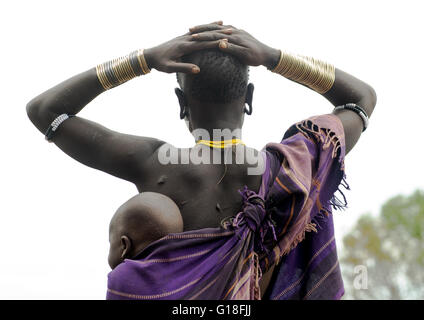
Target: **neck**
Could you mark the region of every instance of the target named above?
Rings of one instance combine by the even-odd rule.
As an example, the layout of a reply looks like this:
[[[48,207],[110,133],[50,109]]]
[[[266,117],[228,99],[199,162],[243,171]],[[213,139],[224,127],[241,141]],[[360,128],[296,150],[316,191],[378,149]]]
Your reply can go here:
[[[217,126],[219,127],[207,128],[200,128],[193,129],[192,133],[196,141],[200,140],[213,141],[219,141],[238,140],[242,140],[242,132],[241,128],[234,128],[226,126]]]
[[[221,140],[242,139],[242,132],[241,128],[243,123],[244,100],[237,100],[230,103],[217,104],[215,103],[208,103],[192,102],[189,108],[190,112],[189,119],[193,130],[193,134],[197,140],[201,139],[206,140]],[[203,132],[207,133],[207,137],[200,137],[195,131],[199,131],[201,136]]]

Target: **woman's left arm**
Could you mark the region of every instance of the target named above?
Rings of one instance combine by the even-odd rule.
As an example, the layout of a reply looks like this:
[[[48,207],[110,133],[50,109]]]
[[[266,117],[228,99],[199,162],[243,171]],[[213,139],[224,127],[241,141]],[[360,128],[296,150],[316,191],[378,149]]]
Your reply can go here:
[[[369,117],[372,113],[376,104],[376,93],[371,86],[349,74],[326,63],[315,59],[283,53],[279,50],[263,44],[245,31],[229,25],[206,24],[190,28],[193,40],[202,41],[220,40],[219,49],[234,55],[245,64],[252,66],[262,65],[273,71],[281,74],[287,78],[306,86],[321,94],[335,106],[345,105],[350,102],[361,107]],[[341,109],[333,112],[342,122],[345,134],[346,148],[346,154],[354,147],[364,129],[363,119],[357,114],[347,109]],[[313,68],[314,77],[305,77],[307,68]],[[316,74],[320,72],[324,73],[322,77]]]

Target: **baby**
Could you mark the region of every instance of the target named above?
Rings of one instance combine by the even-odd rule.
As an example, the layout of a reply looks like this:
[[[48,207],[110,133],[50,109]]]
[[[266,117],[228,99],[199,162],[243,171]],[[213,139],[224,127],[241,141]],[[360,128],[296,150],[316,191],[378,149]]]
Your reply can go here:
[[[175,202],[165,195],[153,192],[144,192],[131,198],[120,207],[118,209],[111,220],[109,228],[109,239],[110,245],[108,261],[111,268],[113,269],[126,259],[130,259],[134,257],[151,243],[171,233],[176,233],[183,232],[183,222],[181,214]]]

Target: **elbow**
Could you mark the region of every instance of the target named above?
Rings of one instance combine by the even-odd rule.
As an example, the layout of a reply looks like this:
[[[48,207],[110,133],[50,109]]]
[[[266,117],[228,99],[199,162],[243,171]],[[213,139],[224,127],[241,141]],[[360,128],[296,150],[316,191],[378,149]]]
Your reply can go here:
[[[40,112],[40,104],[35,100],[37,99],[33,99],[27,103],[26,108],[26,112],[30,120],[34,123],[38,122],[37,121],[38,116]]]
[[[33,121],[31,120],[35,117],[36,111],[36,104],[33,103],[33,100],[32,100],[26,104],[26,112],[30,120]]]
[[[40,100],[36,97],[27,103],[26,108],[26,112],[28,117],[33,124],[42,132],[45,126],[46,117],[44,114],[43,109],[43,105]]]
[[[376,92],[373,87],[367,84],[365,88],[363,88],[362,93],[362,97],[360,100],[360,105],[364,107],[367,112],[368,116],[371,116],[372,112],[373,112],[377,102],[377,96]]]
[[[377,95],[375,89],[373,87],[369,86],[370,105],[371,103],[373,110],[376,105],[377,101]]]

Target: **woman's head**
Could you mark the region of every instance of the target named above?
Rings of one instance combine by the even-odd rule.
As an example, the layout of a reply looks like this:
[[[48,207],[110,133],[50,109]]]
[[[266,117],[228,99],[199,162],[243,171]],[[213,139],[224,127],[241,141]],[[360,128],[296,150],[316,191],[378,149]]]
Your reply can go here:
[[[218,49],[207,49],[193,52],[181,58],[181,62],[192,63],[200,67],[200,72],[196,74],[177,73],[177,80],[180,87],[175,90],[178,98],[181,110],[181,114],[190,124],[190,130],[198,128],[209,130],[215,128],[220,128],[224,125],[228,126],[224,129],[229,129],[242,128],[245,102],[251,106],[253,91],[253,85],[248,83],[249,77],[249,67],[241,62],[234,56]]]
[[[249,76],[249,67],[241,62],[233,56],[218,49],[210,49],[206,50],[196,51],[188,55],[182,57],[182,62],[191,63],[198,65],[201,71],[196,74],[177,73],[177,80],[181,88],[187,97],[195,99],[200,102],[213,103],[228,103],[240,98],[246,94]]]

